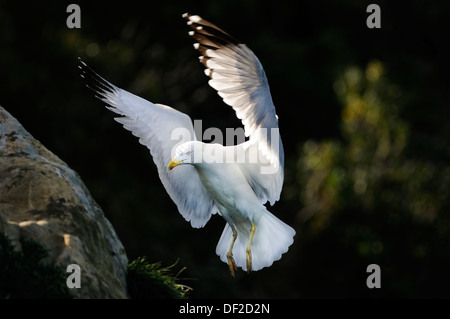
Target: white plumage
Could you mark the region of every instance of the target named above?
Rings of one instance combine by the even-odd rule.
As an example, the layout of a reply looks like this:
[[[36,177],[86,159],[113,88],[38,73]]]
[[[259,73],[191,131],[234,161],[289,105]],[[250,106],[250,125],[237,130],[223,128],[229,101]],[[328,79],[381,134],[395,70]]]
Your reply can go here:
[[[280,197],[283,181],[284,153],[278,128],[278,123],[266,76],[260,62],[250,49],[216,26],[196,15],[183,14],[193,30],[188,33],[197,41],[194,46],[202,55],[199,60],[206,66],[205,74],[210,77],[209,85],[214,88],[227,104],[232,107],[243,124],[248,141],[239,145],[225,147],[218,144],[206,144],[197,140],[190,117],[168,106],[152,103],[115,86],[98,75],[80,60],[81,75],[89,81],[89,86],[98,93],[100,99],[109,104],[108,109],[120,115],[116,120],[138,137],[140,143],[148,147],[158,169],[159,176],[166,190],[182,215],[195,228],[203,227],[214,213],[219,213],[227,222],[216,249],[221,260],[229,264],[232,276],[237,266],[248,271],[270,266],[284,254],[293,242],[295,231],[268,211],[264,205],[268,200],[272,206]],[[181,129],[187,134],[173,136],[173,131]]]

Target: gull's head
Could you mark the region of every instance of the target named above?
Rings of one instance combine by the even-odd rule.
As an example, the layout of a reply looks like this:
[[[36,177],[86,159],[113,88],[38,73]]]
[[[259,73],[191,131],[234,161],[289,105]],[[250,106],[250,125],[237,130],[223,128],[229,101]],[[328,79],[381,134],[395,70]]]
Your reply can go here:
[[[175,153],[174,157],[168,166],[169,170],[171,170],[177,166],[187,164],[193,164],[194,162],[194,152],[195,146],[197,143],[190,141],[192,142],[187,142],[180,145],[175,149]]]

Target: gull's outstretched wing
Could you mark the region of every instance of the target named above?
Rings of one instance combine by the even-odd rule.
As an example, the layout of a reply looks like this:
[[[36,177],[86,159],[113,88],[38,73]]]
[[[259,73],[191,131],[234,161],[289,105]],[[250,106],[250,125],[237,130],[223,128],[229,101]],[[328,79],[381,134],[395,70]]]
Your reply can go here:
[[[186,220],[191,222],[192,226],[198,228],[204,226],[217,209],[212,199],[202,183],[194,167],[190,165],[183,165],[175,170],[169,171],[168,164],[173,157],[172,153],[177,145],[187,141],[196,139],[192,123],[189,116],[165,105],[154,104],[115,86],[100,76],[87,66],[83,61],[79,60],[82,77],[86,78],[87,86],[97,93],[97,97],[108,104],[107,108],[122,116],[115,119],[139,138],[139,142],[148,147],[158,170],[159,176],[167,192],[178,207],[179,211]]]
[[[255,54],[244,44],[239,43],[236,39],[213,24],[196,15],[185,14],[182,16],[188,20],[187,24],[194,30],[188,33],[198,42],[193,45],[202,55],[200,60],[206,68],[205,73],[211,78],[208,83],[214,88],[223,99],[225,103],[231,106],[235,110],[237,117],[243,122],[245,133],[250,140],[240,146],[245,149],[247,153],[258,153],[259,162],[241,166],[257,196],[264,202],[268,201],[272,204],[279,199],[282,187],[284,175],[284,153],[278,127],[278,120],[272,100],[267,79],[262,66]]]

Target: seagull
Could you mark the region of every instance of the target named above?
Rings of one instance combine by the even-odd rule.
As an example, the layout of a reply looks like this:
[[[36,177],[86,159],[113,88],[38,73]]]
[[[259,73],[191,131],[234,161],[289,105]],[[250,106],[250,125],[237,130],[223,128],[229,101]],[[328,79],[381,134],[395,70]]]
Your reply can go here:
[[[205,67],[205,74],[210,78],[209,85],[216,90],[225,103],[233,108],[237,116],[242,122],[247,140],[238,145],[226,146],[216,143],[204,143],[197,139],[191,119],[188,115],[166,105],[155,104],[122,89],[109,82],[95,72],[79,58],[79,67],[88,87],[95,91],[97,97],[107,104],[107,108],[120,116],[114,119],[139,138],[139,142],[149,149],[157,168],[162,184],[184,218],[195,228],[202,228],[216,212],[225,219],[226,223],[216,248],[216,252],[222,262],[227,263],[232,277],[238,268],[248,272],[269,267],[286,253],[293,242],[295,230],[267,210],[266,204],[274,205],[280,198],[284,176],[284,152],[278,126],[278,120],[265,73],[259,60],[249,48],[215,25],[198,16],[186,13],[181,16],[187,20],[187,25],[192,29],[188,34],[196,41],[193,47],[201,53],[200,61]]]

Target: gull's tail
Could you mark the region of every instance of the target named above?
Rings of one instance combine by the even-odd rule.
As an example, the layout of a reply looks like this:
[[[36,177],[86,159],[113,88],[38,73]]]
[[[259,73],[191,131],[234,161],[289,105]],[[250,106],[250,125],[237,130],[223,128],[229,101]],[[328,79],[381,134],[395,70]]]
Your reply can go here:
[[[252,260],[252,270],[255,271],[271,266],[273,262],[279,260],[284,252],[285,254],[293,242],[293,238],[295,234],[295,230],[272,214],[267,210],[255,224],[256,228],[252,242],[251,248]],[[246,271],[247,270],[246,259],[246,249],[249,241],[251,225],[249,220],[235,225],[238,235],[232,251],[236,266],[241,268]],[[216,251],[222,261],[228,264],[227,255],[233,237],[232,230],[229,224],[227,223],[222,234],[217,246]]]

